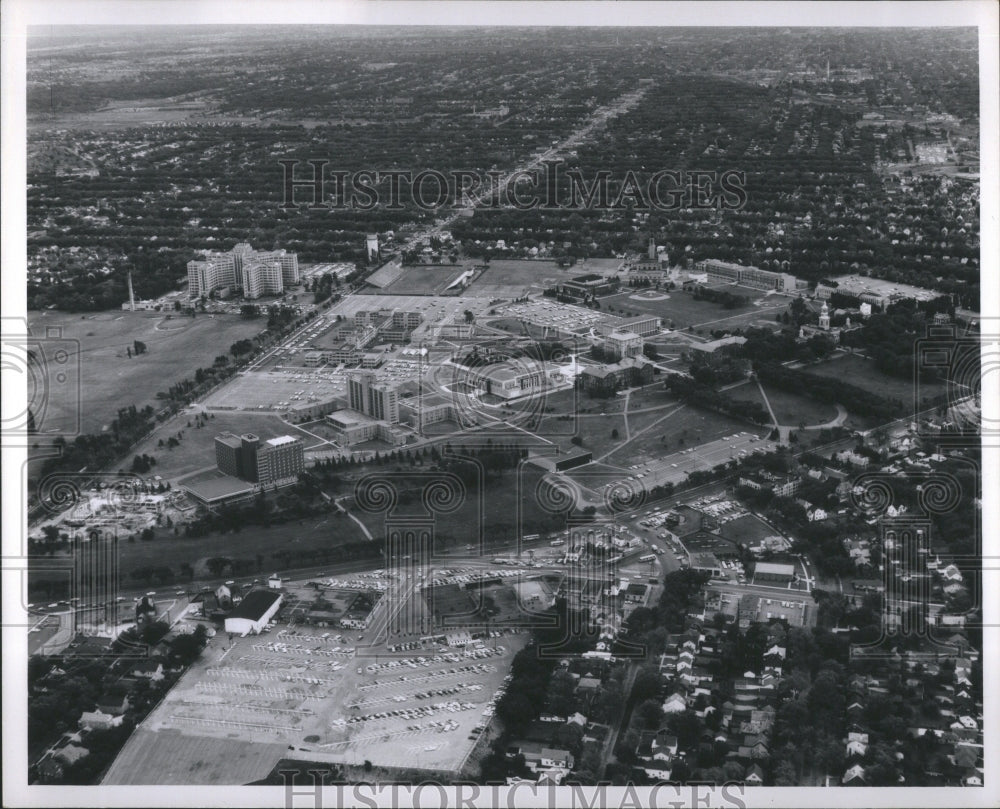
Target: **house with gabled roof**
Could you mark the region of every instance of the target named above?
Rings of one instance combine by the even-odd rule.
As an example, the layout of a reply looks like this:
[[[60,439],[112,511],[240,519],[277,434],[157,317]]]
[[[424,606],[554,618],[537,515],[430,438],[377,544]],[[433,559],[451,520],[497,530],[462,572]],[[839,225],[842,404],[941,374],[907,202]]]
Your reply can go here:
[[[847,785],[863,785],[866,783],[865,778],[865,768],[860,764],[855,764],[846,770],[842,778],[842,784]]]

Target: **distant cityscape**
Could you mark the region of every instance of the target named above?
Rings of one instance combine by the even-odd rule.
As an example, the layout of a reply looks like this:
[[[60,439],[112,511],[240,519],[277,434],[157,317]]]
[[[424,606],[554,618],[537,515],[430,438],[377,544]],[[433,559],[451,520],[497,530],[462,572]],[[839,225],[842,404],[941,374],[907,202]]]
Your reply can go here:
[[[30,360],[60,376],[28,408],[28,775],[31,785],[283,785],[282,772],[321,772],[328,783],[463,783],[563,787],[685,785],[760,787],[840,787],[982,787],[988,781],[984,692],[981,343],[977,29],[634,29],[365,31],[232,29],[180,28],[133,39],[111,28],[53,41],[42,31],[28,41],[28,321],[39,346]],[[280,208],[281,158],[331,153],[349,169],[428,165],[516,175],[558,159],[581,170],[738,169],[747,175],[747,205],[675,209],[521,210],[487,205],[506,180],[460,206],[328,210]]]

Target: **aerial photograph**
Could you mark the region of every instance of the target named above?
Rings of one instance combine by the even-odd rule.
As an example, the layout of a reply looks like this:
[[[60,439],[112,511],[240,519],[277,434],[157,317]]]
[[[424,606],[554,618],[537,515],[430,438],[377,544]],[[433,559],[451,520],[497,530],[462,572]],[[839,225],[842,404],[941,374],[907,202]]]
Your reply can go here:
[[[22,557],[26,737],[15,738],[31,786],[89,788],[479,785],[580,798],[592,788],[703,790],[703,805],[752,806],[767,787],[820,787],[823,804],[854,805],[866,787],[965,788],[945,805],[966,806],[988,797],[989,694],[984,695],[984,556],[982,351],[991,323],[979,286],[998,267],[981,256],[980,30],[974,25],[879,27],[534,26],[382,25],[188,24],[179,13],[172,24],[29,26],[26,48],[26,309],[19,339],[4,333],[4,365],[21,360],[28,405],[3,427],[25,447],[22,479],[23,537],[3,536]]]

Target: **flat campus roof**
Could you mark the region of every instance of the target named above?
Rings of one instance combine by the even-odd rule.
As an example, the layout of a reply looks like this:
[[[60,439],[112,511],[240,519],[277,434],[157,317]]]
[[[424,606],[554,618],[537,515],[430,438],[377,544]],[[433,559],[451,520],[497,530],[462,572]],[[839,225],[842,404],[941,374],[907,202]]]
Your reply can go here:
[[[198,498],[209,503],[213,501],[249,492],[253,489],[253,484],[231,476],[220,474],[207,479],[186,481],[180,481],[181,486]]]

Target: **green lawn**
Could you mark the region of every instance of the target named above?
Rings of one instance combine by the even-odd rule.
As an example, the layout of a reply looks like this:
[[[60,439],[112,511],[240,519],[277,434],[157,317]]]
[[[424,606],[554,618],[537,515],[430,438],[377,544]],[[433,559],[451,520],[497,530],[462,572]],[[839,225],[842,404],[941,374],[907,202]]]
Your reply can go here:
[[[674,329],[685,329],[692,325],[695,329],[703,328],[707,331],[748,325],[758,320],[764,320],[774,324],[774,313],[784,311],[791,298],[778,295],[758,298],[760,305],[751,304],[745,307],[729,310],[716,303],[703,300],[696,300],[688,293],[678,290],[666,292],[670,297],[663,300],[646,300],[639,297],[632,297],[637,291],[631,289],[617,295],[599,299],[602,311],[623,316],[633,316],[645,314],[659,315],[662,319],[665,327],[669,327],[672,320]],[[758,291],[733,288],[734,293],[751,296]]]
[[[47,311],[29,313],[29,325],[34,335],[43,336],[42,347],[70,341],[70,375],[64,384],[52,382],[42,432],[48,426],[66,428],[79,420],[82,433],[96,433],[109,424],[119,409],[133,404],[140,407],[150,404],[158,408],[157,393],[185,378],[192,378],[197,368],[211,366],[216,356],[228,353],[229,346],[237,340],[253,337],[266,326],[263,320],[245,320],[233,315],[200,315],[195,318],[172,316],[169,320],[159,313],[108,312],[84,315]],[[143,355],[129,359],[126,351],[136,340],[146,343],[147,351]],[[62,337],[46,337],[48,329],[61,329]]]
[[[767,537],[776,535],[777,532],[753,514],[750,514],[728,522],[720,526],[718,533],[728,539],[749,545],[753,545]]]
[[[263,440],[287,434],[301,437],[307,447],[317,443],[315,438],[281,421],[279,417],[272,415],[228,413],[214,413],[214,418],[210,418],[206,426],[199,428],[194,428],[194,418],[182,414],[159,426],[150,437],[139,445],[132,454],[150,454],[158,461],[151,472],[172,480],[216,464],[214,438],[221,433],[230,432],[238,435],[249,432],[257,435]],[[183,434],[179,445],[170,450],[166,446],[167,440],[179,432]],[[161,438],[165,444],[164,448],[157,446]],[[128,469],[129,458],[124,466]]]
[[[838,411],[833,402],[821,402],[806,396],[802,396],[765,385],[764,390],[780,425],[796,428],[803,422],[806,426],[824,424],[836,418]],[[726,391],[724,395],[734,400],[755,402],[767,407],[756,383],[751,381]]]
[[[689,405],[685,405],[649,431],[608,457],[606,462],[626,468],[674,452],[714,440],[731,433],[751,429],[746,423],[711,411],[697,409]]]
[[[809,374],[842,380],[871,392],[890,399],[898,399],[908,406],[915,402],[917,386],[914,380],[885,374],[878,370],[873,362],[855,354],[840,354],[825,362],[804,367],[803,371]],[[939,382],[930,383],[925,380],[920,380],[919,390],[921,403],[925,405],[927,400],[939,395],[945,391],[946,386]]]

